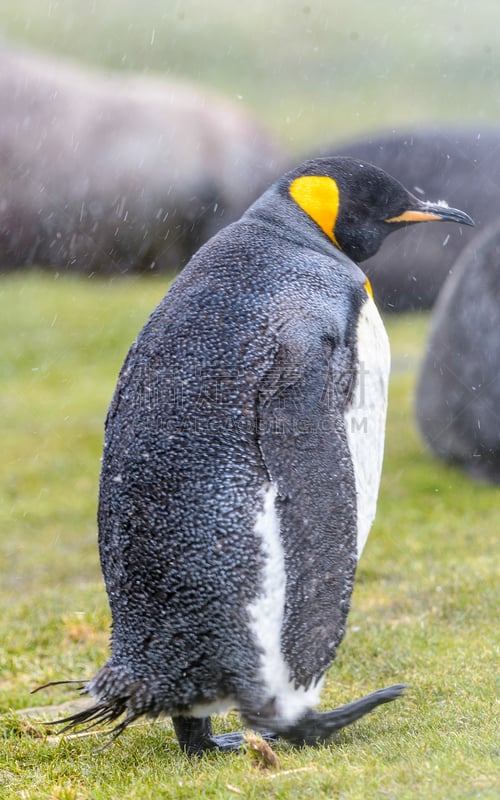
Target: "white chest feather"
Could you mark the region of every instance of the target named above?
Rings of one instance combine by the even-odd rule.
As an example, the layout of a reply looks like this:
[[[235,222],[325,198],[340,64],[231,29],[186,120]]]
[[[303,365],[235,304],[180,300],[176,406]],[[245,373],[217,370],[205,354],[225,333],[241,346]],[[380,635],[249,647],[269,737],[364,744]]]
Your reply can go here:
[[[360,312],[357,330],[358,359],[359,369],[351,405],[345,415],[347,435],[355,476],[357,500],[358,528],[358,559],[362,552],[375,516],[382,465],[384,446],[388,384],[390,368],[390,352],[388,338],[380,316],[372,299],[368,297]]]

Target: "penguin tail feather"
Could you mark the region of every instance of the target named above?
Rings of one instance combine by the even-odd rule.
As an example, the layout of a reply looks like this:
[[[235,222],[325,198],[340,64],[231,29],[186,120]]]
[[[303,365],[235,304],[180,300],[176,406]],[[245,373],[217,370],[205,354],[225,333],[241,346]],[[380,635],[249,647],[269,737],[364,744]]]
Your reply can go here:
[[[66,717],[48,721],[41,724],[46,725],[64,725],[62,729],[58,731],[56,735],[62,735],[79,726],[84,726],[83,731],[88,731],[98,726],[116,721],[121,715],[126,714],[124,719],[108,731],[110,739],[100,750],[104,749],[110,744],[136,719],[143,713],[129,709],[129,695],[114,697],[106,700],[102,699],[87,708]],[[72,684],[79,684],[77,690],[80,695],[89,695],[89,682],[78,680],[62,680],[49,682],[32,690],[32,694],[44,689],[55,685]]]
[[[64,718],[54,720],[46,724],[59,725],[65,725],[62,729],[58,731],[58,735],[62,735],[75,728],[83,725],[83,731],[89,731],[94,728],[103,724],[107,724],[115,721],[126,712],[127,700],[112,702],[99,702],[86,709]],[[134,721],[140,714],[127,714],[123,720],[106,732],[110,738],[99,750],[103,750],[121,735],[128,725]]]

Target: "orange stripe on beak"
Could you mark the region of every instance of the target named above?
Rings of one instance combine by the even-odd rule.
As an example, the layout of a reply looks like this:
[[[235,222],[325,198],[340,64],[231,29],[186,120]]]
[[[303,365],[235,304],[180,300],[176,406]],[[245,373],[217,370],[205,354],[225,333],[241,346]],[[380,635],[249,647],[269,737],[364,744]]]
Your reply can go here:
[[[420,222],[441,220],[443,218],[434,212],[428,212],[420,210],[407,210],[401,214],[401,215],[384,220],[388,223],[409,222]]]

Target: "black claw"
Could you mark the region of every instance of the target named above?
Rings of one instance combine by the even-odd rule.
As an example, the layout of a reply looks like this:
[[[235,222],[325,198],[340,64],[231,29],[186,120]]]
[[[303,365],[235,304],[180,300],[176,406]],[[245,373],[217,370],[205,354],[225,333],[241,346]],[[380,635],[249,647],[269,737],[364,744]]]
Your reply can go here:
[[[202,755],[205,751],[217,750],[221,752],[236,752],[242,750],[242,745],[246,742],[244,735],[238,732],[233,732],[217,735],[212,734],[211,721],[209,717],[200,719],[177,716],[172,718],[175,731],[181,749],[188,755]],[[276,735],[269,732],[264,732],[259,735],[267,741],[276,741]]]
[[[238,732],[231,732],[226,734],[214,735],[211,738],[215,748],[222,752],[240,751],[245,740],[244,736]]]

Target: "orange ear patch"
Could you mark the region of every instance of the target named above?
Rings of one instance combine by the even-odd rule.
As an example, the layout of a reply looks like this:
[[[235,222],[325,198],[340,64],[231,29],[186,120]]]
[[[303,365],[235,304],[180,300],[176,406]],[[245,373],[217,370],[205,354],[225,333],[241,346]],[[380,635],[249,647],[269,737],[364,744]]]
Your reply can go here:
[[[291,183],[289,191],[292,198],[318,225],[334,244],[341,249],[336,239],[334,231],[339,209],[340,198],[337,184],[332,178],[325,176],[302,176],[297,178]]]

